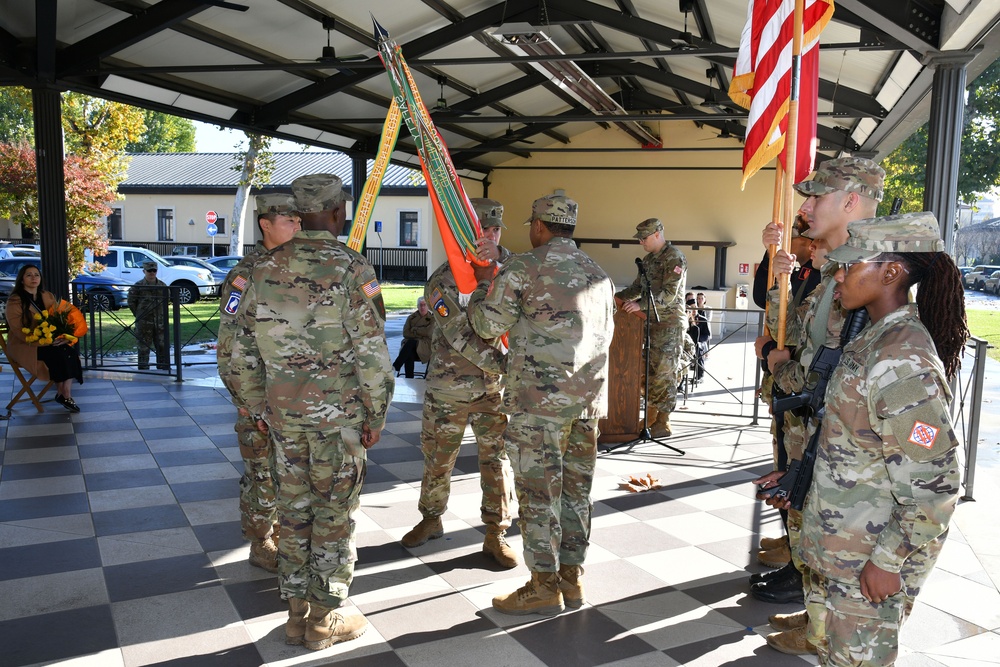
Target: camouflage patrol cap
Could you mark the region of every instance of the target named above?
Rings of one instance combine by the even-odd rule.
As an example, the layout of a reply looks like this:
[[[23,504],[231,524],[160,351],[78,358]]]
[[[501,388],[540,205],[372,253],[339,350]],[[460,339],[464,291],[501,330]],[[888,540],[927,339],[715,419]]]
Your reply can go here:
[[[849,237],[847,242],[829,253],[826,259],[837,262],[853,262],[869,260],[883,253],[920,253],[944,251],[944,242],[941,236],[940,225],[932,212],[921,212],[879,217],[856,221],[848,224]]]
[[[285,215],[289,215],[295,212],[295,205],[294,200],[288,193],[274,193],[257,196],[255,198],[255,205],[258,218],[265,215],[273,213]]]
[[[860,195],[879,201],[883,199],[883,183],[886,172],[873,161],[866,158],[844,157],[823,162],[816,171],[811,180],[803,181],[794,185],[795,191],[804,196],[819,196],[836,191],[856,192]]]
[[[577,221],[578,203],[564,195],[547,195],[534,201],[532,207],[532,215],[524,224],[529,224],[536,218],[545,222],[575,226]]]
[[[634,234],[634,238],[641,240],[654,233],[663,230],[662,222],[656,218],[649,218],[640,223],[636,227],[636,233]]]
[[[335,208],[343,201],[353,201],[352,196],[344,191],[342,180],[334,174],[319,173],[300,176],[291,182],[291,186],[294,196],[296,210],[302,213],[312,213]]]
[[[147,270],[157,269],[158,265],[153,261],[146,261],[142,263],[142,268],[144,271]]]
[[[504,207],[501,203],[495,200],[486,198],[472,198],[470,200],[482,228],[499,227],[502,229],[507,229],[502,220]]]

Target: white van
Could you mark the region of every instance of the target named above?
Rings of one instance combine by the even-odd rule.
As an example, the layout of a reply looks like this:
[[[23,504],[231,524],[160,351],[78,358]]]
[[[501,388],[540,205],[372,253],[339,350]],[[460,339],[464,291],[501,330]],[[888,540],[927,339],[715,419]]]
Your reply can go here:
[[[179,288],[181,303],[193,303],[200,298],[218,296],[218,287],[210,271],[186,266],[171,266],[157,253],[144,248],[123,246],[109,246],[107,254],[98,256],[87,253],[87,259],[105,265],[105,270],[100,274],[118,280],[123,284],[133,284],[143,278],[143,263],[151,261],[158,265],[158,279],[170,286]]]

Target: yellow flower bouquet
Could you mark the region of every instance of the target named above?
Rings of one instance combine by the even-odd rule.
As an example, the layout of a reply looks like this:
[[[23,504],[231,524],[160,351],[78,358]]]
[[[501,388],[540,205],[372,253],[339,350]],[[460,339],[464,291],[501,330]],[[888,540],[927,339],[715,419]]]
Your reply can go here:
[[[57,340],[64,339],[70,344],[75,344],[81,336],[85,334],[87,330],[86,322],[81,312],[70,303],[64,300],[59,300],[50,308],[34,313],[33,317],[34,323],[34,328],[25,327],[21,329],[27,343],[36,343],[40,346],[52,345]]]

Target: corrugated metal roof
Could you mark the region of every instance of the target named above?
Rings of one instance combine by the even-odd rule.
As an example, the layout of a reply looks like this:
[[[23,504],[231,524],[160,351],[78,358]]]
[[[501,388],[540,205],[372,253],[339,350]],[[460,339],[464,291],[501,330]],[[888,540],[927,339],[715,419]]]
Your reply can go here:
[[[139,153],[130,155],[131,160],[125,181],[119,186],[126,189],[141,187],[236,187],[239,173],[234,167],[237,163],[237,153]],[[352,159],[343,153],[331,151],[323,152],[309,151],[305,152],[274,152],[275,169],[267,186],[287,188],[294,179],[302,175],[316,173],[334,173],[342,178],[346,186],[350,187],[352,183]],[[413,188],[424,188],[425,184],[422,172],[397,165],[388,165],[382,187]],[[369,173],[373,162],[368,161]]]

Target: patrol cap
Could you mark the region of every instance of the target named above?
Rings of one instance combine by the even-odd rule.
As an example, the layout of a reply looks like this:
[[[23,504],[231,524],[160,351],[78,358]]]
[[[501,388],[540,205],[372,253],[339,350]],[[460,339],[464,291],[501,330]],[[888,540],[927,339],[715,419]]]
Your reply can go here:
[[[499,227],[506,230],[506,227],[502,221],[504,207],[501,203],[495,200],[486,198],[472,198],[470,200],[482,228]]]
[[[302,213],[313,213],[334,208],[344,201],[352,201],[353,197],[344,191],[342,180],[334,174],[319,173],[301,176],[292,181],[291,186],[296,210]]]
[[[919,212],[859,220],[848,224],[849,237],[847,242],[829,253],[826,259],[837,262],[853,262],[869,260],[883,253],[914,253],[941,252],[945,250],[939,223],[932,212]]]
[[[662,222],[656,218],[649,218],[640,223],[636,227],[636,233],[634,234],[634,238],[641,240],[654,233],[663,230]]]
[[[294,200],[288,193],[272,193],[270,194],[260,195],[255,197],[255,205],[258,218],[265,215],[273,213],[284,215],[289,215],[295,212],[295,205]]]
[[[542,197],[534,201],[532,207],[532,216],[524,224],[529,224],[536,218],[545,222],[575,226],[577,221],[578,203],[564,195],[557,195],[553,194]]]
[[[883,186],[885,171],[873,161],[867,158],[843,157],[823,162],[815,172],[812,179],[798,183],[793,186],[798,193],[804,196],[819,196],[836,191],[855,192],[876,201],[881,201],[883,197]]]
[[[147,270],[158,269],[157,263],[152,261],[146,261],[142,263],[142,267],[144,271]]]

